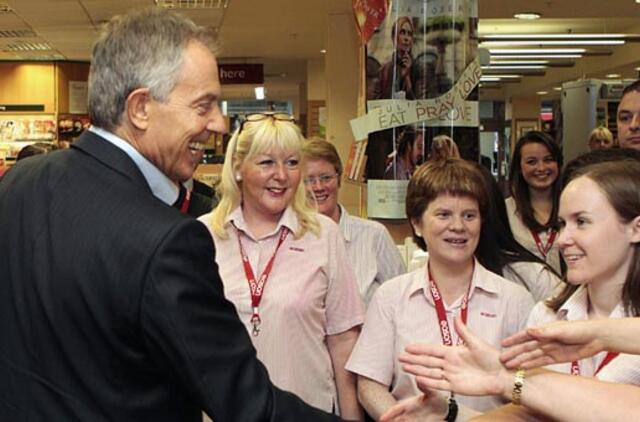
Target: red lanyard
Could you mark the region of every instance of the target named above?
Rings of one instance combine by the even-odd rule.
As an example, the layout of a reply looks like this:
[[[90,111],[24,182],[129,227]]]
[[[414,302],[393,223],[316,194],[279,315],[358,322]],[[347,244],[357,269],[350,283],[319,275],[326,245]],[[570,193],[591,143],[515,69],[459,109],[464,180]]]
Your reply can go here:
[[[429,268],[427,268],[428,275],[429,289],[433,299],[439,323],[443,345],[448,346],[452,346],[453,344],[449,325],[443,300],[438,288],[432,276]],[[471,282],[467,291],[462,300],[460,313],[463,324],[467,323],[468,308],[469,292],[470,294]],[[463,343],[460,337],[458,337],[457,345],[461,345]]]
[[[185,195],[181,204],[180,205],[180,212],[187,215],[189,207],[191,198],[191,190],[187,189],[186,188]]]
[[[598,374],[606,365],[610,363],[613,359],[620,354],[616,352],[608,352],[604,359],[595,371],[594,376]],[[573,361],[571,364],[571,375],[575,375],[580,376],[580,363],[577,361]]]
[[[259,314],[259,307],[264,291],[266,283],[272,269],[275,258],[279,248],[283,243],[289,232],[289,230],[283,226],[280,231],[278,242],[273,254],[269,260],[259,279],[256,281],[254,273],[249,262],[249,259],[243,247],[240,237],[240,232],[237,233],[240,251],[242,259],[244,270],[249,286],[251,295],[252,315],[250,322],[253,326],[252,335],[257,336],[259,333],[259,326],[261,322]]]
[[[551,229],[548,233],[548,237],[547,240],[546,245],[543,245],[541,240],[537,232],[531,230],[531,233],[536,244],[537,248],[541,254],[543,259],[545,259],[548,253],[552,246],[557,235],[557,231]]]

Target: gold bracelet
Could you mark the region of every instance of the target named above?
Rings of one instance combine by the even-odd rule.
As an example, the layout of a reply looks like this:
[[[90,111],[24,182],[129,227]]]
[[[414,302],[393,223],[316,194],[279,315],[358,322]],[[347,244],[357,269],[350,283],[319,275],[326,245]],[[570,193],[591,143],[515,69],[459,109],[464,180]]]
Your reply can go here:
[[[519,369],[514,376],[514,383],[512,393],[512,403],[516,405],[521,405],[522,388],[523,389],[526,373],[525,369]]]

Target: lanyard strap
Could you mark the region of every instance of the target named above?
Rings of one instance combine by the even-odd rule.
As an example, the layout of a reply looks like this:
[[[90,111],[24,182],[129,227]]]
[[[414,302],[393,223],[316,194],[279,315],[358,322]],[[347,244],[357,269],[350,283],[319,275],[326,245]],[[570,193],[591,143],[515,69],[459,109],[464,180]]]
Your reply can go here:
[[[259,313],[259,307],[268,278],[272,269],[275,258],[278,251],[290,231],[283,226],[280,231],[278,242],[273,254],[269,260],[260,277],[257,281],[250,264],[249,259],[243,246],[241,240],[240,232],[237,233],[238,240],[244,271],[249,285],[251,297],[252,315],[250,321],[253,326],[252,335],[257,336],[259,333],[259,327],[261,320]]]
[[[604,359],[595,371],[594,376],[598,374],[604,367],[610,363],[613,359],[620,354],[616,352],[608,352]],[[580,367],[580,363],[577,361],[573,361],[571,365],[571,375],[579,376],[581,374]]]
[[[536,244],[538,250],[541,254],[544,260],[547,256],[547,255],[553,244],[557,235],[557,231],[552,229],[547,232],[548,234],[547,241],[544,246],[537,232],[531,230],[531,233]]]
[[[447,318],[443,300],[436,283],[434,281],[429,268],[427,269],[428,277],[429,289],[433,299],[438,319],[443,345],[447,346],[451,346],[453,345],[451,332]],[[460,313],[463,324],[467,324],[469,292],[470,294],[471,282],[467,291],[462,300]],[[463,343],[460,337],[458,337],[457,345],[461,345]]]

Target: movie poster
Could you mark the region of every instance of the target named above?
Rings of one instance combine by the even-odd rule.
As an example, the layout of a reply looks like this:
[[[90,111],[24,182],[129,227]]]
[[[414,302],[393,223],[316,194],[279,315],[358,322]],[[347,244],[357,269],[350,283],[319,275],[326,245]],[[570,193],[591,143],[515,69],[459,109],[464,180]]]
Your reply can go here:
[[[477,0],[398,0],[391,3],[386,17],[374,33],[367,44],[366,71],[366,93],[368,110],[384,104],[389,104],[389,100],[416,100],[437,98],[449,92],[468,66],[477,56],[478,33]],[[427,159],[431,141],[435,135],[445,134],[453,138],[458,146],[463,157],[477,160],[478,149],[477,108],[477,89],[467,99],[475,102],[466,107],[476,108],[465,116],[458,116],[452,112],[443,122],[423,122],[370,133],[368,137],[366,179],[408,180],[416,167]]]

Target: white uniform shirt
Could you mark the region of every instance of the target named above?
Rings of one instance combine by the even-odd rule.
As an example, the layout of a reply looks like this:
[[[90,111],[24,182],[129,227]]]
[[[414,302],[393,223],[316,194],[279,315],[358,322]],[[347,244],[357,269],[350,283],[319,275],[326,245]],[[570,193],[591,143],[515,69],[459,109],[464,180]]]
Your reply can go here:
[[[581,376],[595,377],[601,380],[629,384],[640,385],[640,355],[621,354],[616,357],[597,374],[594,374],[608,353],[604,351],[592,357],[579,360]],[[589,301],[586,287],[583,285],[555,312],[543,302],[538,303],[532,311],[527,323],[527,327],[534,327],[557,321],[571,321],[588,320]],[[567,374],[571,374],[571,363],[547,365],[547,369]],[[618,303],[608,318],[622,318],[626,317],[622,304]]]
[[[340,205],[341,212],[339,226],[346,243],[347,252],[357,280],[361,296],[366,304],[370,301],[374,293],[383,282],[406,272],[406,268],[399,251],[385,227],[377,222],[356,217],[349,215],[345,208]]]
[[[561,273],[560,262],[560,255],[558,246],[557,237],[547,254],[546,259],[542,254],[538,248],[531,232],[524,224],[519,214],[516,210],[516,204],[513,197],[509,197],[505,201],[510,228],[516,241],[535,255],[546,261],[556,272]],[[546,232],[540,232],[539,235],[542,245],[547,245],[548,236]]]

